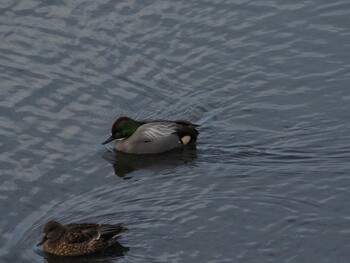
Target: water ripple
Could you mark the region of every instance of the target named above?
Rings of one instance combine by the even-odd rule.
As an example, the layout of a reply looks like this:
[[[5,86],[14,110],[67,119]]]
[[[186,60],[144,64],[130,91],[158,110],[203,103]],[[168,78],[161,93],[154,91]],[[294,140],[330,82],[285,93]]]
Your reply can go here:
[[[35,245],[41,234],[41,225],[52,217],[65,223],[76,221],[124,222],[130,230],[121,238],[121,244],[131,249],[116,259],[98,257],[92,261],[149,262],[304,262],[344,262],[348,260],[349,209],[347,209],[349,180],[349,82],[348,2],[344,0],[330,1],[300,1],[285,3],[274,1],[163,1],[89,2],[82,0],[71,2],[57,1],[53,3],[15,0],[1,2],[0,32],[1,37],[0,74],[2,81],[0,100],[1,177],[0,196],[5,216],[0,219],[0,255],[7,261],[58,261],[45,255]],[[138,119],[187,119],[199,124],[200,134],[196,148],[157,156],[142,157],[119,154],[99,145],[109,133],[112,124],[118,116],[128,116]]]

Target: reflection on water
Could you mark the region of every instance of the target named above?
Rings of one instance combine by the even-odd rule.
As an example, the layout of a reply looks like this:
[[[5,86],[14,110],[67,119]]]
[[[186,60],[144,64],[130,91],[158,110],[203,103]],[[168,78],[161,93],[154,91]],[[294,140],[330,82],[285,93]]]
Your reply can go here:
[[[86,262],[93,263],[108,263],[115,262],[120,258],[124,257],[125,254],[129,251],[129,247],[125,247],[118,242],[117,243],[107,249],[104,250],[87,256],[67,257],[58,256],[42,252],[40,253],[42,257],[43,256],[47,263],[88,263]]]
[[[174,167],[187,164],[194,161],[197,157],[197,150],[195,144],[190,144],[185,147],[175,149],[171,151],[160,154],[143,155],[129,154],[120,152],[113,150],[107,149],[103,152],[102,157],[107,161],[113,165],[114,171],[116,175],[124,179],[128,179],[132,178],[128,174],[141,169],[158,170],[162,170],[164,168]]]

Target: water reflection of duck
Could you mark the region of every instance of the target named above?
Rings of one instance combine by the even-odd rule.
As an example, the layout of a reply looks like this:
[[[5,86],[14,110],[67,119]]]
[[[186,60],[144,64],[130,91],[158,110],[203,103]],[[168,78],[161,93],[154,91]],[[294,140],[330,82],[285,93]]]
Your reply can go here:
[[[123,257],[129,250],[129,248],[123,246],[118,242],[117,242],[106,249],[103,250],[90,255],[82,256],[67,256],[65,257],[49,254],[48,253],[43,256],[45,259],[47,263],[109,263],[116,262],[116,259],[119,258]]]
[[[196,142],[199,133],[196,129],[197,125],[191,123],[187,121],[180,120],[176,121],[160,120],[137,121],[127,117],[121,117],[116,120],[113,125],[111,131],[111,136],[105,141],[102,144],[108,143],[116,139],[115,148],[117,151],[135,154],[154,154],[169,151],[176,148],[180,148],[185,145]]]
[[[120,245],[117,241],[121,233],[125,232],[128,229],[120,224],[113,225],[109,224],[101,224],[87,223],[62,225],[55,221],[50,221],[45,224],[43,229],[44,235],[42,240],[37,245],[39,246],[43,244],[44,251],[47,253],[58,256],[79,256],[92,254],[98,252],[102,252],[116,245]]]
[[[195,144],[191,144],[184,148],[175,149],[171,151],[162,154],[144,155],[137,155],[129,154],[113,151],[108,150],[103,153],[102,157],[113,165],[114,170],[116,175],[125,179],[131,179],[127,175],[132,172],[141,169],[163,169],[169,167],[177,166],[188,163],[194,161],[197,157]]]

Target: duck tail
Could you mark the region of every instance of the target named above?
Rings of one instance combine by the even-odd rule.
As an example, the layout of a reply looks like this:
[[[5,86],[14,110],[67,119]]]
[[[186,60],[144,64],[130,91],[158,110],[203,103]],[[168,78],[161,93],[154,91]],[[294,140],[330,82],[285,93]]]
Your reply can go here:
[[[191,142],[196,142],[199,132],[194,128],[187,126],[181,126],[172,134],[176,134],[179,138],[180,143],[184,145],[186,145]]]

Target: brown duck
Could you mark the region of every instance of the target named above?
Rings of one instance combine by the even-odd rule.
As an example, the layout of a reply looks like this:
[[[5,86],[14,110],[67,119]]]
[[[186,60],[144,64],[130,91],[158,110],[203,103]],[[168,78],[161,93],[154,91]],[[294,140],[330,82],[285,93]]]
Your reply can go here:
[[[43,244],[44,251],[48,253],[60,256],[78,256],[91,254],[108,248],[117,242],[117,240],[121,233],[125,232],[127,228],[119,224],[115,225],[87,223],[62,225],[55,221],[50,221],[45,224],[43,229],[44,235],[42,240],[37,245],[39,246]]]

